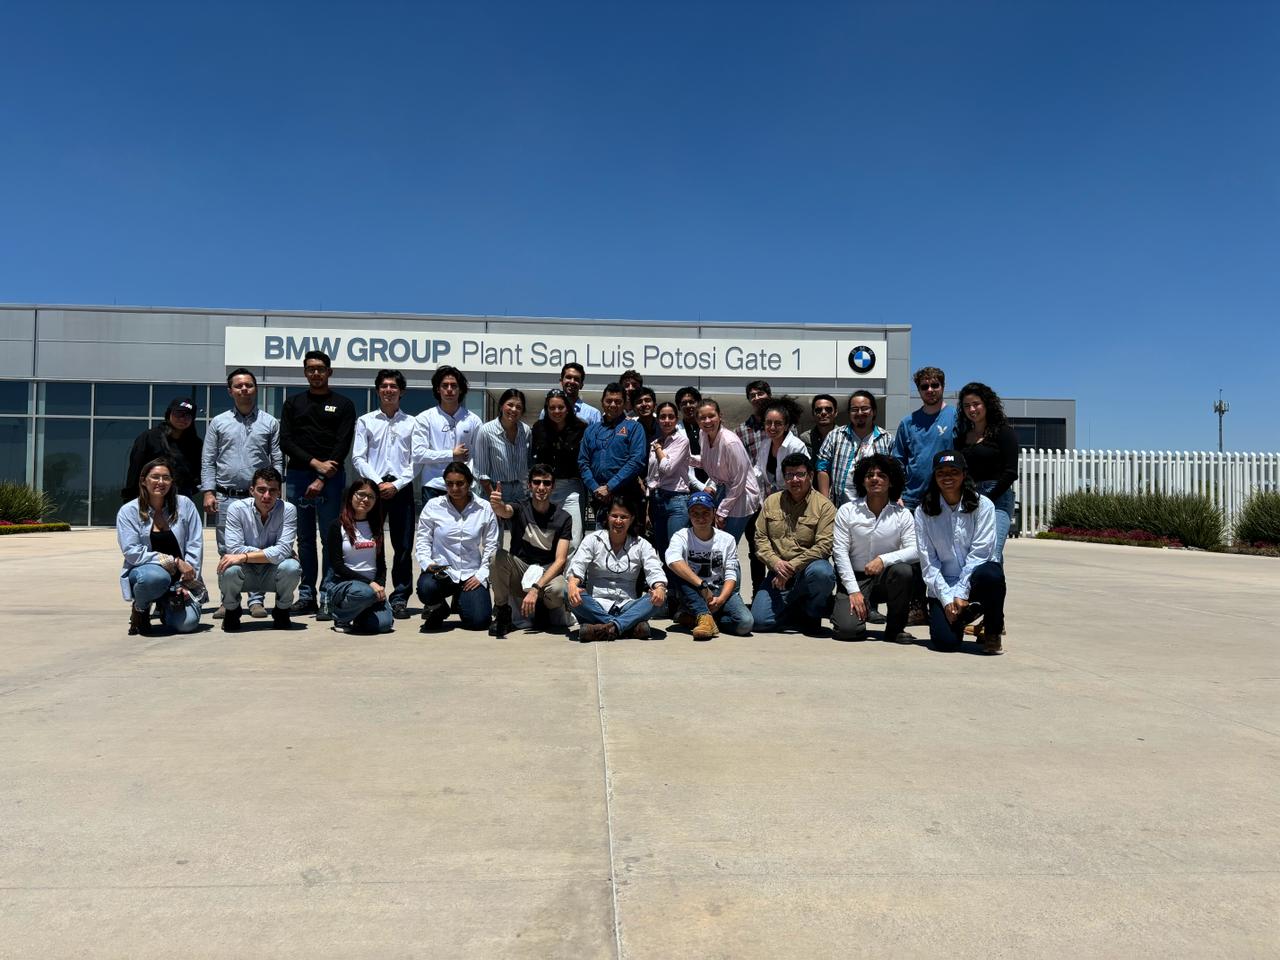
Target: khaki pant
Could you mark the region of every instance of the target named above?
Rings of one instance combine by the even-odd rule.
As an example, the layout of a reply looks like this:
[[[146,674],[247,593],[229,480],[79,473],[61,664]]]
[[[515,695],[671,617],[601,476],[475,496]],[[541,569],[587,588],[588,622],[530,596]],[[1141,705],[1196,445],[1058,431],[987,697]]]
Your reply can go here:
[[[530,564],[505,550],[498,550],[491,568],[491,587],[495,606],[505,604],[514,598],[517,618],[519,614],[518,609],[526,591],[520,584]],[[540,601],[548,611],[563,611],[567,586],[563,573],[554,578],[543,590]]]

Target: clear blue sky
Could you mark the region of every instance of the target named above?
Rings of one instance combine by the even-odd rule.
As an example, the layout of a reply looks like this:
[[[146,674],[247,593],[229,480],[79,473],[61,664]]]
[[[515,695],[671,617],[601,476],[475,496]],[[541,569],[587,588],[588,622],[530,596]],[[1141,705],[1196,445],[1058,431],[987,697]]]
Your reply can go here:
[[[1226,388],[1230,449],[1280,449],[1272,396],[1280,332],[1280,3],[859,3],[67,3],[1,0],[0,300],[750,321],[912,323],[914,363],[945,366],[954,384],[980,378],[1008,396],[1077,397],[1080,446],[1207,449],[1216,444],[1216,388]]]

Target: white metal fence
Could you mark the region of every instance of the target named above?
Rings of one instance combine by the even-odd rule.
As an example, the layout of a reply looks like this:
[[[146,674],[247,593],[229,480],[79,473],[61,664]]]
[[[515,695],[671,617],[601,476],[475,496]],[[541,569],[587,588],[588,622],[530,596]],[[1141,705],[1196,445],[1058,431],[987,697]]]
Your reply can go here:
[[[1243,503],[1257,491],[1280,491],[1280,453],[1234,453],[1163,451],[1057,450],[1022,449],[1020,458],[1018,492],[1021,535],[1032,535],[1048,528],[1053,503],[1059,495],[1080,490],[1132,493],[1150,491],[1199,494],[1207,497],[1222,510],[1230,533]]]

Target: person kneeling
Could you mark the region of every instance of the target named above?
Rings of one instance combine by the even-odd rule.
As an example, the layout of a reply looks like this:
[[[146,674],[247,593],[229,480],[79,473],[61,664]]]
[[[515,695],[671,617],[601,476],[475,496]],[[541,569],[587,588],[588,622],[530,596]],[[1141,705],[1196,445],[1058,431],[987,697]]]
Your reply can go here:
[[[336,628],[359,634],[385,633],[393,630],[393,613],[387,602],[385,583],[387,571],[383,541],[382,503],[375,482],[361,477],[350,484],[344,493],[341,511],[326,533],[326,555],[331,558],[332,569],[325,586]]]
[[[240,595],[247,590],[251,594],[275,593],[276,601],[271,613],[274,629],[290,629],[290,612],[302,575],[302,568],[293,551],[297,527],[297,511],[294,505],[281,498],[283,478],[273,466],[255,471],[250,484],[251,497],[234,501],[229,505],[225,522],[226,552],[218,563],[219,586],[224,600],[225,613],[221,628],[227,632],[238,631],[241,625]]]
[[[901,643],[912,643],[916,639],[905,631],[909,613],[911,591],[918,554],[914,517],[906,508],[895,503],[905,486],[905,477],[899,462],[883,454],[874,454],[859,461],[852,476],[856,497],[837,510],[834,532],[834,560],[839,579],[832,618],[835,639],[843,641],[864,641],[871,605],[882,602],[889,604],[884,639]]]
[[[504,502],[501,484],[496,484],[490,495],[490,503],[495,515],[504,520],[511,520],[511,551],[499,549],[493,567],[494,624],[489,633],[500,638],[507,636],[513,625],[525,628],[552,610],[563,617],[566,584],[563,573],[567,565],[573,530],[572,519],[566,511],[555,506],[550,499],[555,481],[552,468],[545,464],[535,464],[528,473],[529,499],[515,505]],[[520,620],[513,622],[511,600],[519,597]]]
[[[765,582],[756,588],[751,609],[756,629],[765,632],[796,627],[811,635],[817,635],[829,612],[835,576],[830,560],[836,510],[825,496],[812,489],[813,469],[806,453],[793,453],[784,458],[782,468],[785,489],[767,498],[757,522],[754,536],[758,556],[769,572]]]
[[[967,474],[963,455],[951,449],[938,453],[933,462],[933,472],[921,502],[914,515],[923,575],[930,604],[930,637],[936,646],[953,649],[961,643],[966,625],[983,617],[982,652],[989,655],[1001,655],[1006,585],[1002,565],[992,558],[997,536],[993,502],[979,494]]]
[[[492,608],[489,591],[490,567],[496,553],[500,535],[499,523],[490,505],[472,494],[473,475],[467,464],[455,460],[442,472],[447,496],[431,498],[423,507],[417,526],[416,554],[421,572],[416,591],[424,607],[422,632],[439,627],[448,617],[450,599],[456,597],[462,626],[467,629],[485,629],[489,626]]]
[[[731,534],[715,528],[715,501],[710,495],[700,491],[689,496],[688,507],[690,527],[674,532],[664,556],[676,582],[683,604],[696,619],[691,632],[694,640],[709,640],[718,635],[721,627],[730,635],[749,636],[753,626],[753,619],[738,591],[740,568],[735,542]]]
[[[157,603],[163,622],[177,633],[192,632],[198,624],[201,612],[200,601],[204,593],[199,577],[202,559],[203,530],[199,512],[191,500],[177,493],[171,463],[163,457],[147,462],[141,469],[137,484],[137,497],[119,508],[116,520],[117,538],[124,557],[121,587],[123,597],[132,602],[129,635],[151,636],[151,604]]]
[[[632,508],[622,496],[614,496],[607,513],[607,529],[594,531],[583,539],[570,565],[567,596],[572,611],[580,625],[579,642],[614,640],[621,636],[646,639],[650,637],[649,617],[667,601],[665,575],[656,552],[649,542],[628,534],[634,518]],[[641,575],[650,589],[642,595],[638,591]]]

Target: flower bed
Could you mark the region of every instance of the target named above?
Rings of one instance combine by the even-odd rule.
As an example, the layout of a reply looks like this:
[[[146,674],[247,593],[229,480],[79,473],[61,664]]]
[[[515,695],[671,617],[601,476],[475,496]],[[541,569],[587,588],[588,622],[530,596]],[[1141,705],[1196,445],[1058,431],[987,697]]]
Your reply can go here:
[[[1164,548],[1183,548],[1183,544],[1177,539],[1164,537],[1140,529],[1124,530],[1111,528],[1103,529],[1085,529],[1068,526],[1054,526],[1049,531],[1038,534],[1038,539],[1064,540],[1119,545]]]

